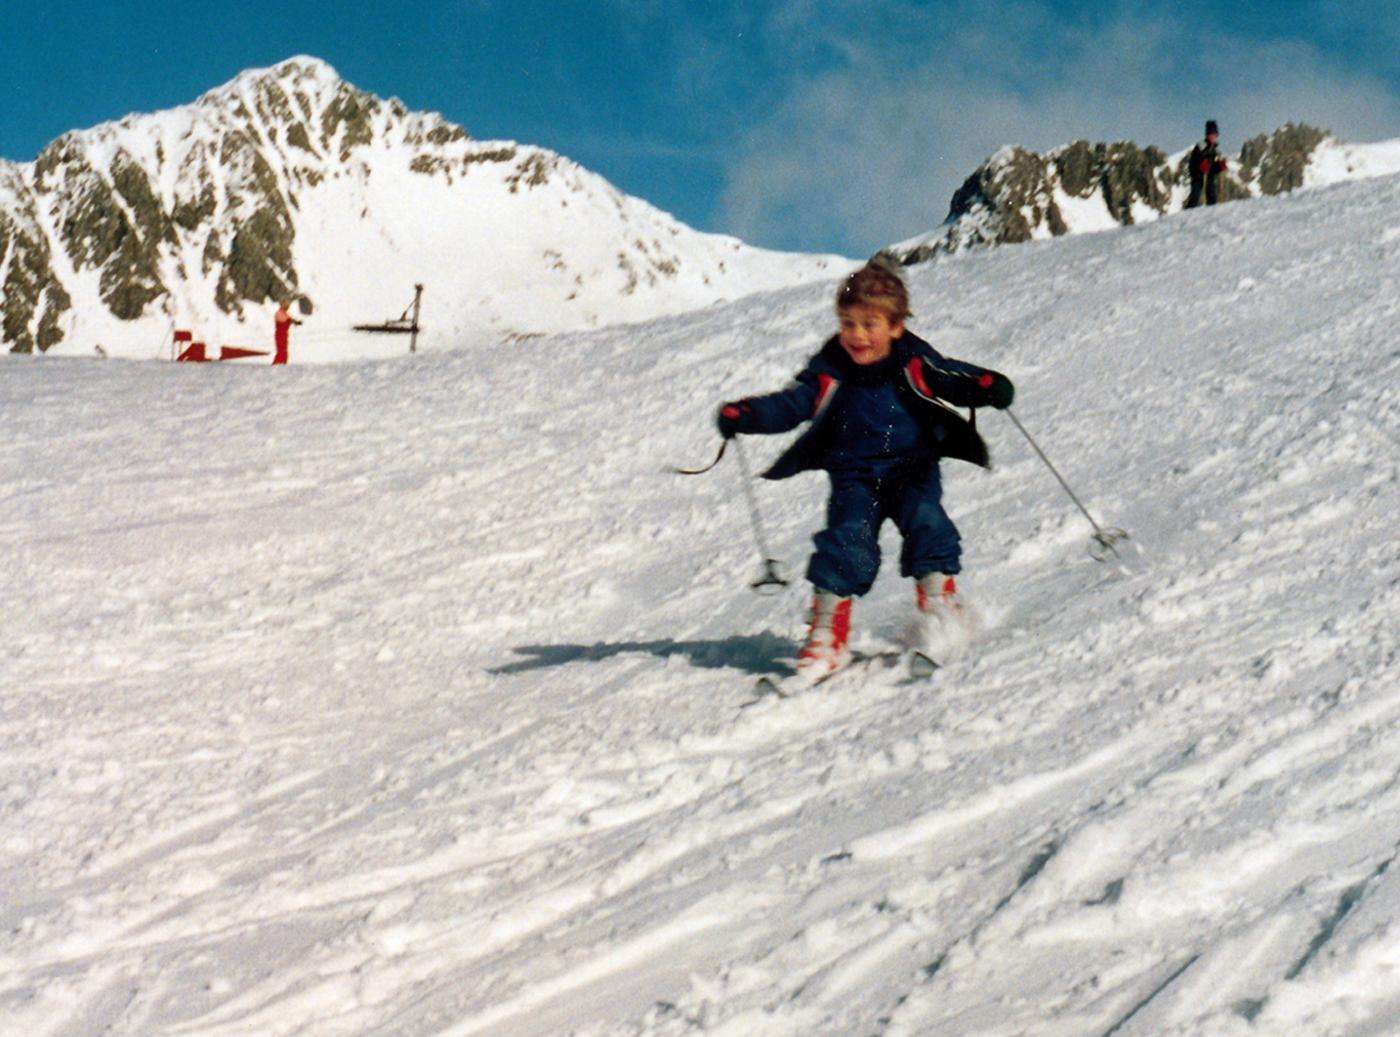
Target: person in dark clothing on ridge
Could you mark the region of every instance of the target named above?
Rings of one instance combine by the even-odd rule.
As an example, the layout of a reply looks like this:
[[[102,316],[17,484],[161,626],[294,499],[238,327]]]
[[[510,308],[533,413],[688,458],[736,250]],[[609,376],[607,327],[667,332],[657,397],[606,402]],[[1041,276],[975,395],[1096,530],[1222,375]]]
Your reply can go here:
[[[1203,189],[1206,205],[1216,205],[1219,199],[1219,182],[1227,167],[1227,160],[1219,153],[1219,132],[1216,120],[1209,120],[1206,124],[1205,140],[1194,147],[1189,158],[1190,192],[1185,208],[1191,209],[1201,205]]]

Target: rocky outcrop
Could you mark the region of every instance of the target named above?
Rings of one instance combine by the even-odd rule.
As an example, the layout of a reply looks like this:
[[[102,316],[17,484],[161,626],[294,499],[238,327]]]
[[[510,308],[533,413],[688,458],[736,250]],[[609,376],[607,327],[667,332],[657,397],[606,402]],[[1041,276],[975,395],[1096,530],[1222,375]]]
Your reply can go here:
[[[1093,144],[1080,140],[1042,155],[1017,147],[1003,149],[980,166],[954,194],[945,224],[933,233],[885,250],[906,265],[971,248],[984,248],[1153,220],[1181,208],[1189,188],[1188,152],[1171,159],[1161,149],[1127,142]],[[1307,170],[1320,146],[1329,139],[1325,132],[1308,126],[1288,124],[1271,135],[1260,135],[1246,142],[1231,165],[1221,195],[1227,201],[1285,193],[1304,186]]]
[[[43,351],[61,340],[60,320],[71,307],[71,299],[54,273],[53,258],[48,239],[37,217],[35,196],[22,167],[0,161],[0,337],[11,349],[21,352]]]
[[[160,269],[161,247],[176,243],[173,221],[157,198],[147,173],[125,151],[117,150],[99,167],[75,135],[66,135],[44,149],[36,161],[33,181],[35,194],[53,218],[56,234],[74,271],[92,270],[98,272],[100,298],[117,318],[136,319],[164,290]]]
[[[1303,186],[1308,166],[1320,145],[1328,138],[1325,132],[1304,124],[1296,125],[1288,124],[1270,136],[1260,135],[1246,142],[1241,150],[1238,165],[1244,184],[1256,186],[1259,194],[1274,195],[1290,192]]]
[[[265,72],[247,74],[185,109],[150,117],[134,116],[93,130],[69,133],[47,146],[30,166],[7,165],[0,194],[0,256],[5,256],[0,321],[5,346],[16,352],[44,351],[62,340],[62,316],[73,303],[64,281],[95,274],[98,299],[117,320],[134,321],[170,294],[171,282],[189,278],[191,264],[214,281],[213,302],[223,313],[242,316],[245,308],[297,295],[298,277],[294,258],[296,186],[318,183],[381,135],[397,135],[409,146],[437,149],[468,140],[465,131],[434,116],[412,116],[397,102],[383,102],[342,82],[329,67],[314,59],[294,59]]]

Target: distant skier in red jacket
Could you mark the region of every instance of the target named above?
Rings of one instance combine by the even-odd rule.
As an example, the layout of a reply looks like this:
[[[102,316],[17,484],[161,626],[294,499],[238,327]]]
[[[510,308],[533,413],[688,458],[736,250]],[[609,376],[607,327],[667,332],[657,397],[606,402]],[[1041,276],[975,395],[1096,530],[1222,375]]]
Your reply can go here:
[[[294,318],[290,312],[290,300],[280,300],[279,308],[275,315],[275,344],[276,350],[272,364],[288,364],[288,354],[290,326],[294,324],[299,325],[303,322]]]
[[[1219,136],[1218,126],[1216,120],[1209,120],[1206,124],[1205,140],[1194,147],[1189,158],[1189,165],[1191,189],[1185,207],[1189,209],[1200,205],[1203,191],[1207,205],[1216,205],[1219,199],[1219,182],[1228,165],[1218,148]]]

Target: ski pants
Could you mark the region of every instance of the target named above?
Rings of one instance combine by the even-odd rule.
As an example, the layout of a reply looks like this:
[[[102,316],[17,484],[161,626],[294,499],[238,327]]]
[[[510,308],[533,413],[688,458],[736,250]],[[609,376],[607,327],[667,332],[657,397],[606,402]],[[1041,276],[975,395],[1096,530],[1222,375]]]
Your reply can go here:
[[[1198,207],[1201,203],[1203,189],[1204,191],[1206,204],[1212,206],[1218,203],[1218,175],[1210,175],[1202,177],[1192,176],[1190,193],[1185,205],[1188,209]]]
[[[937,460],[907,470],[882,473],[832,471],[826,528],[814,536],[815,551],[808,565],[807,578],[814,585],[842,596],[863,595],[872,587],[880,565],[879,531],[885,520],[892,519],[903,537],[900,560],[901,575],[917,579],[934,572],[957,574],[960,570],[960,535],[942,507],[940,474]]]

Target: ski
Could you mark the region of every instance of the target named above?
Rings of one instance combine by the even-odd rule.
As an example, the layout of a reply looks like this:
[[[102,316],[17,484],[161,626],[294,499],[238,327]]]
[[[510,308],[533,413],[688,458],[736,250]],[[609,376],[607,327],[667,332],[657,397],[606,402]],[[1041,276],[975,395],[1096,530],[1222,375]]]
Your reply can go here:
[[[938,662],[922,651],[915,650],[910,653],[908,664],[908,674],[911,679],[922,680],[929,679],[941,668]]]
[[[875,670],[893,670],[899,667],[903,653],[896,651],[884,651],[867,654],[863,653],[855,655],[847,665],[816,681],[807,680],[794,673],[783,675],[764,675],[757,678],[752,687],[752,698],[740,704],[741,709],[756,705],[768,698],[789,699],[850,676]],[[924,661],[918,676],[931,676],[938,665],[918,652]],[[916,675],[912,658],[907,667],[911,676]]]
[[[788,699],[805,692],[813,690],[856,670],[866,668],[866,660],[854,660],[842,668],[815,681],[801,677],[795,673],[784,675],[765,675],[758,678],[752,688],[752,699],[742,704],[741,709],[754,705],[768,697],[775,697],[779,699]]]
[[[742,704],[741,708],[753,705],[767,696],[774,696],[778,698],[790,698],[793,692],[783,688],[784,678],[776,676],[765,675],[756,680],[752,689],[754,697],[751,701]]]

